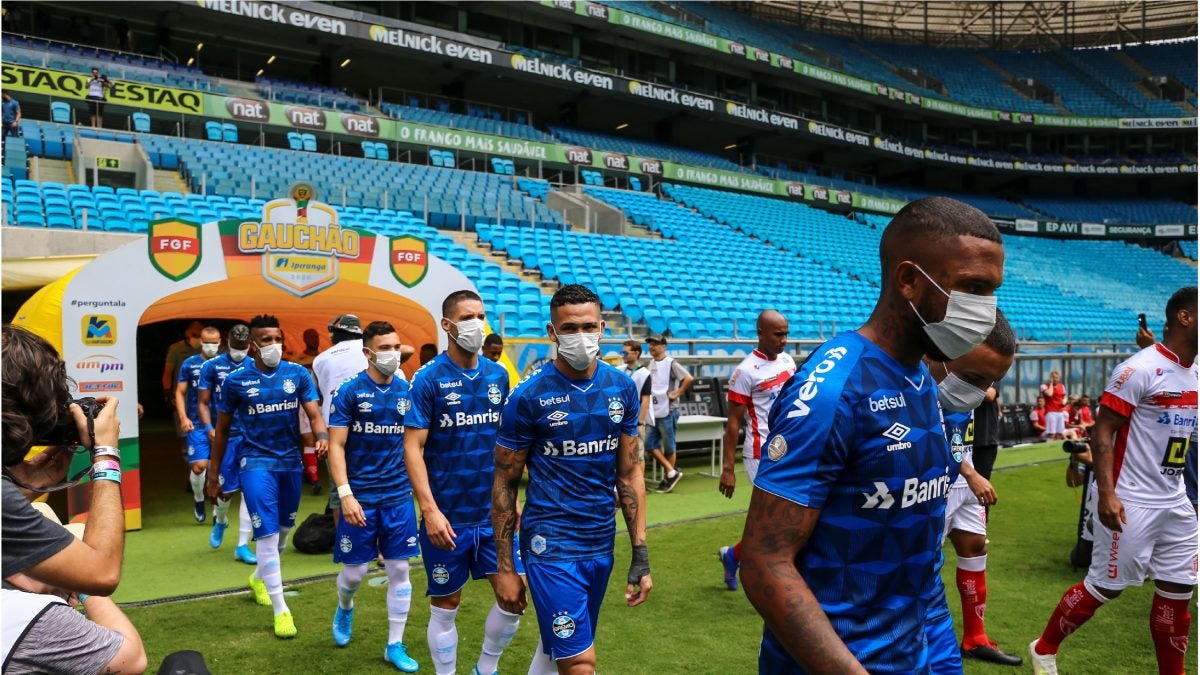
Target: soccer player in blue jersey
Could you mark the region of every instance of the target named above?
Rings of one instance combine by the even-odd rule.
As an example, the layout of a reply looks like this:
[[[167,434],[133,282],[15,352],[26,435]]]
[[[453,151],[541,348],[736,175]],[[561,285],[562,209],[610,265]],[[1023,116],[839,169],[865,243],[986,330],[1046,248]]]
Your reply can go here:
[[[220,347],[221,337],[219,329],[209,326],[202,329],[200,335],[200,345],[201,353],[190,356],[183,361],[178,372],[175,393],[175,403],[181,430],[186,436],[186,452],[190,467],[189,477],[194,496],[194,516],[197,523],[203,523],[206,515],[205,478],[210,452],[209,426],[202,422],[198,409],[198,392],[201,368],[208,361],[217,356]]]
[[[276,316],[258,315],[250,321],[251,342],[254,358],[225,378],[212,450],[212,461],[219,466],[225,454],[234,415],[238,414],[243,435],[239,450],[239,482],[249,510],[257,552],[256,570],[250,575],[249,584],[259,605],[271,605],[274,612],[274,634],[281,638],[295,637],[297,630],[283,595],[280,555],[286,543],[287,533],[294,524],[300,498],[302,468],[299,423],[299,408],[307,414],[316,440],[315,448],[322,457],[327,453],[328,434],[318,406],[316,392],[307,370],[301,366],[282,360],[283,334]],[[211,472],[207,480],[207,494],[215,500],[222,493],[217,472]]]
[[[502,406],[509,389],[508,375],[504,367],[478,354],[484,339],[485,310],[481,298],[471,290],[454,291],[443,301],[441,326],[449,338],[447,349],[423,365],[414,375],[411,396],[414,405],[406,418],[405,453],[414,492],[422,514],[420,542],[431,605],[427,639],[437,675],[453,675],[456,671],[458,633],[455,620],[467,580],[486,577],[494,584],[497,571],[496,543],[490,518],[495,446]],[[474,673],[490,675],[497,670],[499,659],[518,629],[521,615],[505,611],[495,603],[486,619],[483,645]],[[515,546],[515,538],[509,538],[508,548]],[[518,574],[524,571],[517,556]]]
[[[943,539],[949,537],[957,556],[956,584],[962,601],[963,637],[961,643],[956,639],[940,573],[934,575],[928,596],[925,630],[928,644],[929,666],[933,673],[950,675],[963,672],[963,657],[1018,667],[1023,660],[1000,650],[987,636],[984,625],[987,592],[985,572],[987,555],[986,506],[996,503],[997,495],[990,482],[973,468],[974,411],[986,396],[986,390],[1005,376],[1011,366],[1016,349],[1016,338],[1003,313],[997,310],[995,326],[982,345],[954,361],[938,362],[926,356],[926,365],[939,384],[938,393],[945,420],[945,431],[956,466],[951,465],[952,483],[947,498]]]
[[[250,338],[249,326],[239,323],[230,328],[227,338],[228,351],[207,361],[201,369],[197,390],[198,412],[202,423],[209,431],[209,441],[215,434],[213,401],[218,407],[222,399],[222,386],[228,374],[240,368],[248,354]],[[233,494],[239,490],[238,448],[242,439],[241,424],[235,413],[220,468],[218,481],[222,491],[216,500],[213,515],[213,527],[209,541],[211,547],[215,549],[221,546],[228,523],[228,513]],[[234,559],[254,566],[257,560],[249,545],[252,529],[245,499],[240,500],[238,519],[238,544],[235,550]]]
[[[418,554],[416,519],[404,454],[404,420],[411,407],[408,382],[395,375],[401,361],[401,339],[389,322],[371,322],[362,333],[364,355],[369,362],[366,369],[337,388],[332,397],[329,424],[329,467],[341,504],[335,539],[334,560],[344,565],[337,578],[338,605],[331,628],[336,645],[345,646],[351,639],[355,595],[371,564],[381,555],[388,579],[387,606],[389,629],[384,659],[403,672],[417,672],[419,664],[408,655],[403,637],[411,604],[412,587],[408,559]]]
[[[923,596],[936,573],[952,460],[944,432],[935,383],[921,359],[926,353],[943,362],[960,357],[982,342],[995,324],[995,291],[1002,282],[1004,253],[996,226],[979,210],[951,199],[932,197],[914,201],[901,210],[884,231],[880,246],[882,290],[867,324],[818,346],[780,393],[769,417],[770,436],[755,482],[743,536],[741,578],[747,597],[766,621],[758,668],[763,673],[917,673],[929,670],[923,630],[926,606]]]
[[[529,469],[525,508],[520,517],[521,552],[541,638],[528,673],[595,673],[597,660],[595,640],[599,612],[614,562],[614,491],[629,533],[632,550],[625,597],[630,608],[646,601],[652,587],[645,534],[645,487],[637,440],[640,399],[634,381],[616,369],[596,359],[604,329],[599,298],[588,288],[573,284],[561,287],[551,299],[548,335],[556,344],[556,357],[514,388],[504,408],[495,453],[495,475],[492,496],[492,517],[497,545],[498,571],[494,583],[500,608],[519,615],[526,606],[525,589],[508,542],[517,528],[516,489],[527,465]]]

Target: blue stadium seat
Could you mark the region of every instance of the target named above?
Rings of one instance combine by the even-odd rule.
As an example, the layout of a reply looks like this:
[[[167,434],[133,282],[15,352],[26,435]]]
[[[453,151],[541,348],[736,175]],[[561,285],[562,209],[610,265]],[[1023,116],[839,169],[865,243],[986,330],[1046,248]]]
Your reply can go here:
[[[317,149],[317,143],[315,135],[311,133],[304,133],[302,136],[303,149],[306,151],[315,152]]]
[[[238,142],[238,130],[236,126],[228,121],[221,124],[222,136],[222,140],[226,142]]]
[[[134,132],[147,133],[151,132],[150,118],[148,114],[143,112],[136,112],[131,115]]]
[[[212,121],[206,121],[205,124],[206,139],[212,141],[222,141],[222,126],[220,122]]]
[[[61,101],[55,101],[50,104],[51,116],[53,122],[62,123],[68,124],[72,123],[72,111],[70,105]]]

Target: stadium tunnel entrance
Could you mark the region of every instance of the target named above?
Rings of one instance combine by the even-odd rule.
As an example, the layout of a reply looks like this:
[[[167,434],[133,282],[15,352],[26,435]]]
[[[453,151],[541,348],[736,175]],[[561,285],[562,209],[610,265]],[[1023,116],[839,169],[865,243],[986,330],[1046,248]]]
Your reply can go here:
[[[192,319],[224,328],[262,313],[277,315],[285,334],[285,350],[295,355],[304,351],[302,335],[306,328],[316,328],[323,348],[330,345],[326,325],[339,314],[354,313],[365,323],[384,319],[393,324],[405,344],[446,346],[446,335],[438,327],[442,301],[449,291],[477,290],[472,282],[450,264],[429,254],[424,239],[410,235],[389,237],[339,226],[335,209],[293,189],[292,197],[267,202],[261,221],[233,220],[199,224],[173,219],[151,222],[147,239],[134,241],[102,255],[33,295],[13,321],[46,338],[59,349],[69,375],[77,384],[76,396],[111,396],[120,400],[122,465],[126,529],[142,528],[142,435],[136,404],[158,404],[165,353],[171,343],[183,338],[183,327]],[[85,483],[70,490],[67,513],[72,521],[85,521],[90,487]],[[155,445],[174,467],[178,442],[171,434],[155,433]],[[410,377],[418,364],[412,359],[403,368]]]

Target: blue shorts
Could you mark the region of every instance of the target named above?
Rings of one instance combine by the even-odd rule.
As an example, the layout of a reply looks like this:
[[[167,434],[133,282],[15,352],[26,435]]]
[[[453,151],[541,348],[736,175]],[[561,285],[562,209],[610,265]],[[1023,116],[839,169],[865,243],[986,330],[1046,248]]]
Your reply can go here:
[[[439,597],[452,595],[460,591],[471,578],[477,580],[497,573],[497,558],[494,531],[491,525],[463,528],[456,528],[455,549],[450,551],[435,546],[428,537],[422,521],[419,534],[420,547],[427,576],[427,596]],[[518,574],[525,574],[517,537],[513,537],[514,565]]]
[[[954,632],[953,619],[950,613],[944,612],[941,618],[926,621],[924,627],[927,643],[928,662],[931,672],[936,675],[961,675],[964,667],[958,640]]]
[[[219,483],[224,494],[232,493],[240,490],[240,481],[239,477],[240,471],[238,464],[238,453],[242,440],[242,435],[231,435],[227,441],[225,452],[222,458],[219,475]]]
[[[645,442],[646,450],[661,449],[665,455],[675,454],[676,449],[676,433],[677,421],[680,415],[679,409],[671,410],[668,417],[655,419],[653,424],[648,426]]]
[[[192,431],[188,432],[186,436],[186,440],[187,462],[193,462],[206,461],[210,458],[211,446],[206,429],[201,426],[195,426]]]
[[[583,653],[593,646],[597,629],[599,612],[607,589],[614,562],[612,555],[585,561],[532,561],[527,567],[526,576],[531,598],[536,610],[540,635],[544,651],[554,659],[569,658]]]
[[[411,498],[375,507],[362,506],[366,522],[364,527],[353,526],[346,522],[343,513],[339,515],[336,531],[333,558],[334,562],[350,565],[357,565],[374,562],[381,553],[385,560],[397,560],[410,558],[418,555],[416,516]]]
[[[280,471],[256,469],[241,472],[240,479],[243,497],[249,512],[255,540],[278,533],[281,527],[291,529],[294,525],[301,495],[302,476],[300,472],[287,470]]]

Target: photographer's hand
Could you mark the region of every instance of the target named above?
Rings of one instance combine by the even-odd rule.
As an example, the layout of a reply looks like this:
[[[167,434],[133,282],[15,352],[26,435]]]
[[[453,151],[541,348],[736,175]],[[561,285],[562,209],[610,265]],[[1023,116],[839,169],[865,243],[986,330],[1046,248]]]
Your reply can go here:
[[[87,449],[92,450],[95,445],[102,446],[119,447],[120,421],[117,415],[119,400],[113,397],[97,397],[95,402],[102,406],[93,420],[94,444],[89,436],[87,418],[78,404],[72,403],[69,408],[78,428],[81,441]]]

